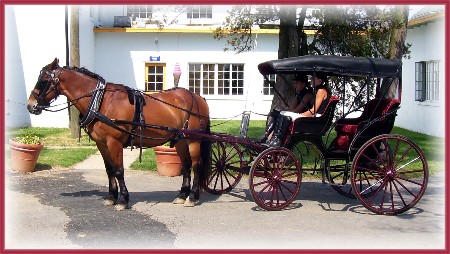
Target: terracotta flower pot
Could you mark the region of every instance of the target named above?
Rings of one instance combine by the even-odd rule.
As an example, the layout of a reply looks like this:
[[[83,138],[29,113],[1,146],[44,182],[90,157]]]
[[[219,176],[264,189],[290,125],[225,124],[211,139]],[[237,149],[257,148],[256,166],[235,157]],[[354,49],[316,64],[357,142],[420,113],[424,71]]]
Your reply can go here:
[[[43,144],[25,144],[14,141],[14,139],[10,139],[9,141],[11,156],[11,166],[13,170],[21,172],[33,172],[35,169],[36,163],[40,153],[43,147]]]
[[[154,148],[157,165],[157,171],[159,175],[164,176],[177,176],[181,175],[181,161],[177,153],[175,148],[173,148],[166,146],[158,146]]]

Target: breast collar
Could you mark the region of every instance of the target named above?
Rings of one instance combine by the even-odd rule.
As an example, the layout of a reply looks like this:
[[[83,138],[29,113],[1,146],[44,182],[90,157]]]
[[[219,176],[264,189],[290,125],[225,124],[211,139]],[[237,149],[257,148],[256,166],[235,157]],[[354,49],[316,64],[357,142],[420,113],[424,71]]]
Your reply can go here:
[[[87,113],[80,119],[79,123],[81,128],[84,128],[92,122],[96,117],[96,113],[99,111],[101,103],[103,99],[104,92],[106,87],[106,84],[104,80],[98,80],[97,83],[96,88],[92,91],[93,94],[87,110]]]

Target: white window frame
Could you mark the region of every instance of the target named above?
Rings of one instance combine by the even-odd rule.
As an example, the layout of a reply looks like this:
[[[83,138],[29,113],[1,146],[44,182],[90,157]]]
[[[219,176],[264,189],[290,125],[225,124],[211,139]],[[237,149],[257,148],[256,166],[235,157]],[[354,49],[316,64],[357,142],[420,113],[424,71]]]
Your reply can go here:
[[[200,91],[200,95],[206,98],[225,99],[234,98],[238,99],[244,97],[246,92],[245,79],[245,63],[193,63],[188,63],[188,89],[192,91],[196,92]],[[214,74],[213,84],[214,84],[213,94],[204,94],[204,84],[211,84],[211,72],[215,73]],[[219,94],[221,87],[218,86],[223,81],[229,84],[228,89],[228,94]],[[219,65],[228,65],[230,66],[228,74],[224,75],[219,70]],[[233,94],[232,95],[233,91],[242,91],[241,94]],[[200,87],[193,86],[194,83],[200,84]],[[204,70],[205,66],[209,66],[209,70]],[[211,71],[211,65],[213,65],[213,71]],[[242,69],[236,71],[240,66]],[[200,70],[197,70],[197,67],[200,67]],[[193,70],[196,74],[192,73]]]
[[[439,61],[435,60],[429,61],[421,61],[415,63],[415,100],[421,102],[439,102],[439,87],[440,83],[439,76],[440,72]]]
[[[134,14],[133,19],[134,21],[136,18],[141,19],[149,19],[152,17],[153,13],[153,6],[151,5],[127,5],[127,16],[130,16]],[[130,8],[134,7],[139,7],[139,11],[131,11]],[[141,11],[141,8],[145,8],[145,11]],[[144,16],[140,15],[143,14],[144,14]]]
[[[270,84],[271,83],[276,81],[276,74],[270,74],[268,75],[269,81],[266,80],[266,78],[263,78],[262,91],[262,95],[266,97],[268,96],[272,97],[275,93],[275,90],[274,90],[272,85]],[[270,81],[270,83],[268,82]],[[266,93],[267,92],[269,93]]]
[[[187,19],[212,19],[212,5],[190,5],[192,6],[187,6],[186,15]]]

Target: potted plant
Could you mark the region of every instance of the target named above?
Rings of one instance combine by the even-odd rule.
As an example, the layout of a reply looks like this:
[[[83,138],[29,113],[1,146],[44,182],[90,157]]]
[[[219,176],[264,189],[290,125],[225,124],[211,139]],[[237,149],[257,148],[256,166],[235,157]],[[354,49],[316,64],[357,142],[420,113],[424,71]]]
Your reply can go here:
[[[181,161],[174,147],[170,147],[167,143],[164,145],[154,147],[157,169],[158,174],[162,176],[177,176],[181,175]]]
[[[35,135],[31,134],[27,134],[9,139],[10,150],[11,154],[11,166],[13,170],[21,172],[33,172],[35,169],[36,163],[40,153],[44,145],[42,143],[41,138]]]

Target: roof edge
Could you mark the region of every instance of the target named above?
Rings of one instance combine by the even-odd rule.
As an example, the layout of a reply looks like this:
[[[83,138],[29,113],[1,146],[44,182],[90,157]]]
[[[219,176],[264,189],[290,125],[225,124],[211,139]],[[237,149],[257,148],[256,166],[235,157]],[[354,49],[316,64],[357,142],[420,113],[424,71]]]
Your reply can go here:
[[[440,11],[440,12],[433,13],[433,14],[420,17],[413,19],[408,22],[408,28],[411,28],[426,24],[437,20],[441,18],[444,18],[444,11]]]

